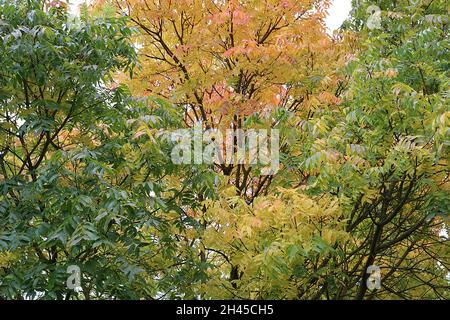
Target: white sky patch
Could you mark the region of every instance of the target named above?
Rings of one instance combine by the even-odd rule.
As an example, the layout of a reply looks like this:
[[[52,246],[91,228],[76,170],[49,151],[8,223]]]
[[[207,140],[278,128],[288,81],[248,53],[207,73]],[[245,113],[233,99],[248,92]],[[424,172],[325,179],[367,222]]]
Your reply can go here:
[[[330,31],[333,31],[339,28],[342,24],[348,17],[351,9],[351,0],[333,0],[331,5],[328,11],[328,16],[325,20],[327,26]]]
[[[443,227],[439,234],[440,237],[447,239],[449,238],[447,230],[446,231],[445,227]]]
[[[82,3],[91,2],[88,0],[89,1],[83,0],[67,0],[69,1],[65,1],[69,4],[69,13],[73,15],[78,15],[80,12],[80,6]]]
[[[333,31],[337,29],[341,26],[343,22],[348,16],[351,9],[351,0],[333,0],[330,8],[328,17],[326,19],[326,23],[329,30]],[[70,13],[74,15],[78,15],[79,11],[79,7],[81,3],[85,2],[85,0],[70,0],[68,1],[70,8]]]

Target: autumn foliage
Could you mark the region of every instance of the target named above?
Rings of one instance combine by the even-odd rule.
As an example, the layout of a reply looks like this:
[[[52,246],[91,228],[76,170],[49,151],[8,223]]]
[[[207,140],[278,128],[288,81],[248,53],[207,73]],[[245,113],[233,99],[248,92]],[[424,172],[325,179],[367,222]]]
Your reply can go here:
[[[62,299],[449,299],[448,210],[449,206],[448,157],[449,110],[448,105],[448,14],[445,0],[423,0],[412,6],[409,1],[354,1],[350,18],[332,34],[324,23],[331,2],[327,0],[178,0],[99,0],[82,7],[79,19],[69,18],[64,2],[36,0],[25,2],[0,0],[0,56],[5,57],[0,70],[0,298]],[[178,141],[167,138],[167,131],[195,128],[237,132],[241,129],[279,130],[280,169],[267,175],[256,165],[229,163],[174,164],[170,154]],[[73,264],[79,266],[83,274],[78,292],[66,288],[66,269]],[[367,26],[368,6],[379,5],[382,19],[378,28]],[[381,270],[381,285],[372,291],[368,270],[375,265]]]

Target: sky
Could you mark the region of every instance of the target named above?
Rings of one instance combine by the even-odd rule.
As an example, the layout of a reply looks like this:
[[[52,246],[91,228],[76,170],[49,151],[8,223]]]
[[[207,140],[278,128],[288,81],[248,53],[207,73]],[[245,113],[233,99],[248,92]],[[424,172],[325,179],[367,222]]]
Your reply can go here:
[[[332,31],[340,27],[343,21],[347,18],[351,8],[351,0],[333,0],[332,5],[329,10],[329,15],[326,21],[328,27],[330,31]],[[77,13],[79,4],[86,0],[70,0],[68,1],[71,5],[71,12],[75,14]]]
[[[330,30],[334,30],[340,27],[343,22],[348,16],[350,12],[351,8],[351,0],[333,0],[331,6],[329,10],[329,14],[326,20],[327,25]]]

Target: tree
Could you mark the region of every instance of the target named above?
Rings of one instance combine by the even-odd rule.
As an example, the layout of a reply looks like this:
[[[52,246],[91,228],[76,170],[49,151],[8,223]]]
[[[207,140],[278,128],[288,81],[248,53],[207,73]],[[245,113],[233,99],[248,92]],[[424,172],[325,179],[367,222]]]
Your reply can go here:
[[[2,60],[0,73],[0,297],[11,299],[127,298],[154,297],[158,292],[153,282],[161,270],[170,271],[170,267],[183,260],[196,261],[186,257],[190,252],[176,249],[183,242],[175,242],[176,221],[186,217],[174,202],[185,196],[184,191],[166,188],[161,182],[162,177],[173,171],[167,160],[170,154],[171,144],[160,142],[161,152],[144,157],[138,151],[145,147],[145,143],[133,138],[132,124],[145,116],[148,105],[131,98],[126,88],[114,83],[112,76],[119,70],[131,70],[136,61],[136,52],[129,39],[132,30],[126,26],[126,20],[103,14],[90,18],[85,12],[79,21],[69,17],[62,2],[34,1],[0,1],[0,53]],[[66,286],[68,266],[77,265],[81,271],[81,291],[75,291]],[[175,112],[169,115],[167,106],[163,112],[152,115],[164,127],[175,126],[178,121]],[[196,174],[190,174],[190,179],[196,179]],[[152,235],[146,237],[142,230]]]
[[[35,0],[24,2],[0,0],[0,56],[4,57],[0,72],[0,298],[83,299],[97,298],[118,299],[218,299],[449,299],[448,206],[448,19],[444,0],[402,1],[378,1],[381,22],[367,25],[371,1],[355,1],[352,15],[339,32],[328,36],[322,20],[329,1],[99,1],[92,11],[84,6],[80,19],[69,18],[64,2]],[[276,129],[280,131],[280,171],[264,176],[259,165],[213,163],[177,165],[170,156],[177,145],[170,131],[195,127],[201,130]],[[81,269],[81,290],[73,291],[65,284],[73,265]],[[369,270],[381,270],[381,287],[368,291]]]
[[[310,177],[300,190],[279,189],[267,196],[256,199],[253,206],[247,205],[229,193],[209,205],[208,217],[215,221],[206,232],[205,243],[218,269],[205,289],[212,297],[279,299],[449,299],[448,226],[448,50],[446,7],[442,1],[422,1],[417,7],[407,1],[394,3],[381,1],[382,22],[379,29],[369,29],[365,24],[369,2],[354,9],[351,20],[346,23],[347,30],[358,31],[360,51],[345,68],[351,77],[339,109],[324,109],[318,119],[323,123],[321,131],[306,125],[306,139],[302,129],[292,135],[301,142],[299,156],[292,161],[292,166]],[[368,291],[369,270],[379,268],[381,272],[381,288]],[[230,266],[240,266],[232,283],[219,275]]]
[[[293,175],[292,157],[300,150],[290,145],[305,141],[306,133],[292,137],[293,126],[300,126],[305,119],[316,129],[324,130],[321,119],[322,108],[337,109],[341,95],[347,84],[347,78],[340,72],[340,68],[348,58],[347,51],[352,42],[327,35],[323,20],[329,1],[227,1],[223,2],[207,1],[98,1],[101,7],[108,3],[113,4],[121,14],[130,17],[131,24],[140,30],[140,34],[135,38],[139,51],[141,66],[134,79],[127,81],[126,77],[118,78],[129,85],[134,95],[143,96],[156,95],[173,103],[183,111],[185,127],[191,128],[200,122],[202,129],[234,130],[236,139],[238,130],[256,128],[281,130],[282,168],[290,168],[277,174],[262,175],[260,168],[243,164],[228,164],[218,163],[209,167],[217,173],[216,180],[235,187],[233,191],[250,205],[258,196],[272,193],[271,184],[289,186],[306,183],[308,175]],[[215,217],[205,214],[208,209],[206,205],[199,208],[190,208],[199,222],[207,229],[217,224]],[[204,262],[209,262],[209,253],[202,241],[203,231],[193,235],[192,243],[201,243],[196,247]],[[239,265],[235,262],[226,273],[231,281],[237,280]],[[196,196],[200,201],[210,201],[211,197],[199,192]]]
[[[344,250],[342,262],[354,267],[345,271],[342,287],[336,292],[335,299],[350,296],[358,298],[448,298],[448,238],[441,233],[447,228],[449,198],[448,193],[448,95],[448,39],[446,35],[448,21],[446,7],[443,1],[421,1],[413,3],[409,1],[380,1],[379,5],[382,13],[381,26],[371,29],[361,23],[362,15],[372,3],[366,2],[361,6],[354,7],[352,28],[359,31],[363,44],[362,51],[351,67],[353,76],[342,115],[332,126],[326,145],[342,154],[345,163],[332,167],[325,165],[323,169],[328,177],[322,181],[322,190],[334,190],[351,213],[347,229],[354,237]],[[366,286],[356,285],[367,281],[367,268],[371,265],[378,265],[383,273],[381,290],[369,293]]]
[[[140,96],[155,95],[170,101],[184,111],[184,121],[187,128],[201,122],[203,129],[234,130],[253,128],[280,129],[280,121],[292,114],[308,119],[312,117],[320,103],[335,106],[339,103],[339,96],[346,84],[346,79],[339,74],[339,67],[346,59],[345,45],[340,40],[327,36],[323,21],[328,1],[201,1],[195,0],[181,1],[98,1],[99,4],[111,3],[123,14],[130,17],[131,23],[141,31],[135,40],[139,47],[141,67],[134,79],[128,83],[133,94]],[[250,203],[255,197],[268,191],[274,176],[261,176],[259,171],[245,164],[217,164],[216,171],[224,173],[230,184],[236,185],[236,191]]]

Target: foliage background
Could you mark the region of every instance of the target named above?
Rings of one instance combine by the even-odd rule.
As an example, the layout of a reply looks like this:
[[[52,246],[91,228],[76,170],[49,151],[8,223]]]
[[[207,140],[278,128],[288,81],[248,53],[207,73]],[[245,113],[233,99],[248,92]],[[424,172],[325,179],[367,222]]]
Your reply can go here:
[[[448,194],[449,70],[448,7],[444,0],[400,1],[354,1],[351,16],[335,34],[328,34],[323,22],[330,1],[237,1],[213,2],[196,0],[170,1],[97,1],[94,6],[84,7],[78,20],[70,17],[61,1],[0,1],[0,299],[445,299],[449,298]],[[262,176],[259,168],[243,165],[173,165],[170,155],[175,143],[164,135],[165,130],[189,128],[200,121],[205,129],[279,129],[281,136],[281,169],[276,175]],[[368,265],[381,266],[382,287],[372,292],[366,289]],[[67,268],[78,264],[82,272],[80,291],[67,289]],[[367,28],[368,6],[375,4],[381,8],[381,28]]]

